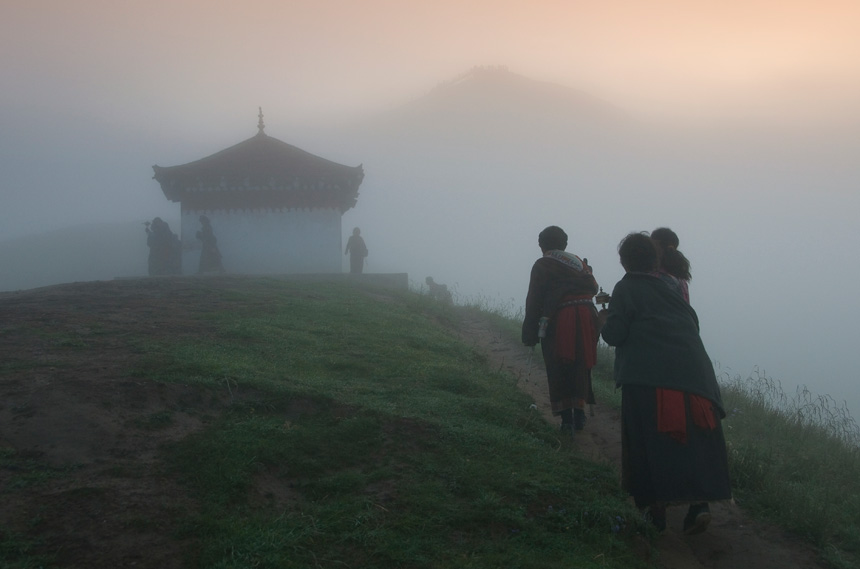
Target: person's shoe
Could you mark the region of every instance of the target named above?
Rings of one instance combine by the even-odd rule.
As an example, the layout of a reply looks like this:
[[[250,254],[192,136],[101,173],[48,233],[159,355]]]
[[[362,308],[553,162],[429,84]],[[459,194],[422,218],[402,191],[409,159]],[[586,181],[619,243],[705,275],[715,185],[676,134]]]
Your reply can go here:
[[[656,528],[658,532],[663,532],[666,528],[666,509],[665,505],[659,504],[652,504],[645,513],[645,518]]]
[[[580,409],[576,408],[578,409],[574,409],[574,428],[576,431],[580,431],[584,430],[585,425],[586,421],[586,415],[584,409]]]
[[[683,523],[683,533],[686,535],[693,535],[704,532],[707,528],[711,520],[711,515],[708,503],[702,503],[698,504],[691,504],[685,517]]]
[[[563,436],[572,437],[574,430],[574,425],[571,423],[562,423],[561,426],[560,431]]]

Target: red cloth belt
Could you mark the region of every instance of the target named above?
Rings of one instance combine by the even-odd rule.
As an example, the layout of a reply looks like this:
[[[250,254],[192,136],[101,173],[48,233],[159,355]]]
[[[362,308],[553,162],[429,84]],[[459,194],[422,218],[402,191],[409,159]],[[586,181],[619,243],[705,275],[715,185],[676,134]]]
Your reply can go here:
[[[689,399],[690,411],[694,425],[705,430],[714,430],[717,425],[713,405],[707,398],[672,389],[656,388],[657,404],[657,428],[658,432],[666,433],[684,445],[687,441],[687,425],[685,403],[685,396]]]
[[[596,348],[597,344],[596,329],[593,319],[593,305],[590,297],[566,297],[561,304],[562,307],[556,316],[556,342],[555,351],[556,355],[562,362],[569,363],[576,361],[577,357],[582,357],[587,369],[591,369],[596,363]],[[580,351],[576,351],[579,345]]]

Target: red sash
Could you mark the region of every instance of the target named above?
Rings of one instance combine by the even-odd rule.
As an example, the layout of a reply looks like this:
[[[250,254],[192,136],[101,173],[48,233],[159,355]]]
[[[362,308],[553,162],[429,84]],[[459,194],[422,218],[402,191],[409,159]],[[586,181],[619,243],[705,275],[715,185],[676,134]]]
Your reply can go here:
[[[657,428],[658,432],[666,433],[684,445],[687,441],[686,416],[684,397],[688,398],[690,405],[690,411],[694,425],[705,430],[714,430],[717,425],[713,405],[709,399],[677,390],[656,388],[657,404]]]
[[[577,343],[584,348],[580,355],[583,359],[587,369],[593,368],[596,363],[596,351],[597,341],[595,327],[593,321],[589,298],[588,303],[565,305],[557,314],[556,331],[556,356],[565,363],[571,363],[577,360]]]

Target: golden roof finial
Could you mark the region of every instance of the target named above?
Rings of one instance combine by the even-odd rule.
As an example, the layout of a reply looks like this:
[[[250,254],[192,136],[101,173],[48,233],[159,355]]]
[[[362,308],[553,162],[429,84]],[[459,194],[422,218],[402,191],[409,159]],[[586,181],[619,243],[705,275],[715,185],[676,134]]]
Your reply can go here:
[[[259,107],[259,112],[258,119],[259,117],[258,125],[257,125],[259,130],[258,134],[265,134],[264,131],[265,126],[263,120],[263,115],[261,107]]]

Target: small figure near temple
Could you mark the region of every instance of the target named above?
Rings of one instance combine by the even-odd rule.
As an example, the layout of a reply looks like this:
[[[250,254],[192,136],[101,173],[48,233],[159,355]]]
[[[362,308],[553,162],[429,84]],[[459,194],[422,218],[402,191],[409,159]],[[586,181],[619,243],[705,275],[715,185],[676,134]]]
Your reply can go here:
[[[354,273],[359,274],[363,272],[364,259],[368,254],[368,250],[364,241],[360,234],[360,230],[357,226],[349,238],[345,250],[345,254],[350,254],[350,273]]]
[[[152,222],[146,222],[147,244],[150,250],[148,260],[148,272],[150,276],[173,275],[181,274],[181,243],[177,235],[170,230],[169,225],[157,216]]]
[[[425,281],[429,289],[428,293],[430,297],[446,304],[453,304],[453,298],[451,293],[445,284],[436,283],[432,277],[428,276]]]
[[[202,273],[223,272],[222,258],[217,246],[217,240],[212,229],[211,222],[207,216],[201,215],[199,218],[202,228],[196,233],[197,238],[202,242],[202,248],[201,252],[198,272]]]

